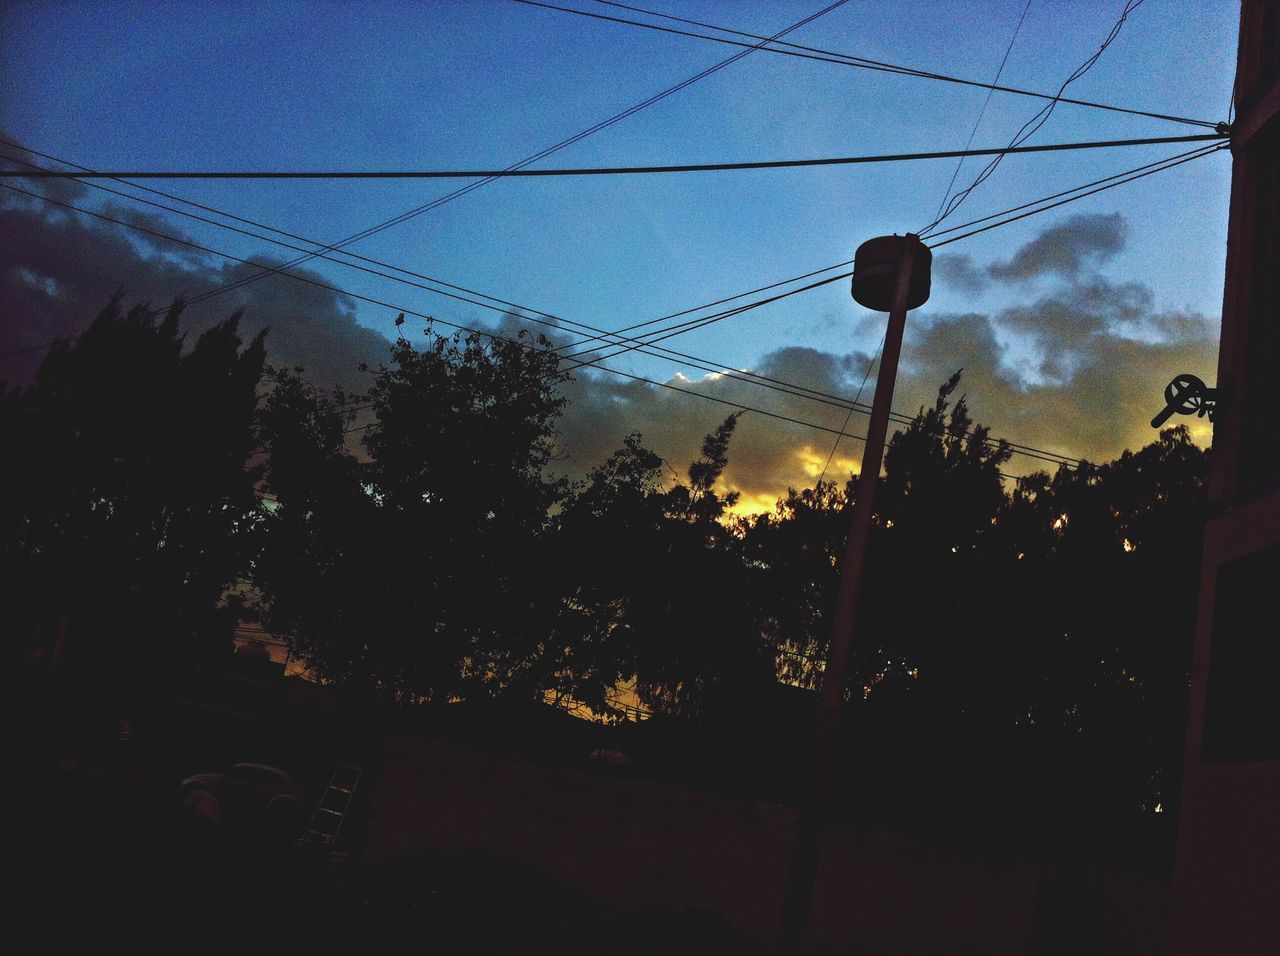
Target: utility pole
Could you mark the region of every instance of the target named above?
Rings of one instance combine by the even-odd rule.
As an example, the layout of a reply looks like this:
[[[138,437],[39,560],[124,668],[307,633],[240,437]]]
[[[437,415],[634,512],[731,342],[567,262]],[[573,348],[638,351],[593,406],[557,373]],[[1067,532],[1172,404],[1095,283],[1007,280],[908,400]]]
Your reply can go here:
[[[786,956],[798,956],[804,951],[830,796],[834,750],[866,556],[875,492],[877,487],[907,311],[924,303],[929,295],[931,254],[914,234],[869,239],[857,250],[851,293],[859,303],[873,310],[890,312],[843,564],[830,644],[822,682],[803,801],[800,807],[778,932],[778,950]]]
[[[1175,955],[1276,952],[1280,934],[1280,738],[1280,635],[1275,594],[1280,580],[1280,284],[1280,0],[1242,0],[1235,91],[1237,118],[1231,129],[1232,179],[1209,495],[1210,511],[1205,527],[1189,703],[1176,862],[1171,896],[1167,952]]]

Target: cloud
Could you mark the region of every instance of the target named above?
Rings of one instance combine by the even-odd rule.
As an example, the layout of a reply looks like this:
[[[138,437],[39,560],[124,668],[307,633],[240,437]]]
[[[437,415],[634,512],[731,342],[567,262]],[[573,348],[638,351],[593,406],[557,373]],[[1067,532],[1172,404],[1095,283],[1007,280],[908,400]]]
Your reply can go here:
[[[1124,224],[1117,216],[1077,217],[1045,231],[1000,268],[1034,274],[1033,261],[1066,281],[992,312],[916,313],[909,320],[893,406],[908,415],[933,402],[939,384],[963,367],[962,389],[975,419],[1012,440],[1075,457],[1104,461],[1155,438],[1147,422],[1161,408],[1163,386],[1175,375],[1187,371],[1211,382],[1215,376],[1217,319],[1186,311],[1156,312],[1150,290],[1140,283],[1111,282],[1088,267],[1104,260]],[[166,245],[135,241],[120,228],[10,200],[0,202],[0,380],[21,381],[30,375],[50,338],[77,334],[114,292],[159,304],[255,274],[254,267],[196,255],[175,255]],[[703,437],[740,405],[839,431],[845,423],[846,409],[823,401],[818,393],[853,398],[873,356],[791,346],[762,355],[749,369],[758,375],[811,390],[807,396],[782,392],[727,375],[686,368],[655,385],[590,369],[578,370],[562,388],[568,401],[558,427],[559,471],[579,478],[617,449],[634,430],[681,475],[698,455]],[[319,384],[360,387],[368,381],[356,366],[386,362],[388,340],[355,322],[355,302],[342,295],[276,275],[191,307],[186,318],[193,333],[243,307],[246,335],[269,325],[270,362],[304,367]],[[789,487],[811,486],[836,445],[834,433],[750,411],[742,416],[733,439],[723,486],[741,492],[745,506],[763,511]],[[843,481],[862,459],[861,441],[843,439],[826,476]],[[577,337],[509,314],[493,329],[505,335],[527,328],[563,344]],[[981,275],[988,270],[964,257],[948,257],[952,275]],[[1047,465],[1017,457],[1005,469],[1019,475]],[[855,411],[846,431],[865,435],[867,415]],[[1202,439],[1208,435],[1204,419],[1185,419]],[[870,403],[875,378],[868,380],[861,401]]]
[[[1151,311],[1152,297],[1149,290],[1138,284],[1111,285],[1098,276],[1085,283],[1072,285],[1030,303],[1020,304],[1002,310],[995,319],[998,323],[1011,331],[1024,335],[1034,346],[1040,357],[1039,376],[1060,381],[1065,379],[1074,363],[1080,360],[1083,351],[1092,348],[1100,335],[1126,333],[1132,335]]]
[[[893,406],[907,415],[933,403],[940,384],[962,367],[962,388],[975,419],[1010,440],[1076,458],[1103,461],[1155,439],[1148,421],[1162,405],[1162,387],[1175,375],[1187,371],[1211,382],[1215,374],[1218,320],[1186,311],[1156,312],[1151,290],[1141,283],[1109,281],[1097,273],[1082,273],[1050,292],[996,311],[913,315],[909,323]],[[681,471],[697,455],[700,441],[732,408],[641,383],[615,380],[590,372],[572,382],[561,430],[566,471],[584,470],[610,453],[632,429],[644,433],[646,443]],[[757,509],[765,508],[788,488],[811,485],[834,447],[833,434],[749,412],[743,416],[733,439],[724,484]],[[777,380],[848,398],[856,392],[870,356],[791,347],[764,355],[750,370]],[[839,430],[845,411],[808,398],[778,393],[727,377],[688,372],[665,383],[704,396],[764,409],[803,421]],[[827,477],[843,480],[861,459],[861,442],[843,439]],[[1004,469],[1016,475],[1054,466],[1017,455]],[[1055,226],[1022,250],[1061,245],[1064,229]],[[1186,419],[1199,441],[1208,440],[1208,423],[1202,419]],[[846,430],[859,436],[865,432],[867,417],[856,411]],[[1079,264],[1099,257],[1076,249]],[[869,403],[875,381],[870,381],[861,399]],[[1116,217],[1093,217],[1115,225]],[[961,265],[979,271],[972,261]]]
[[[972,257],[966,254],[943,254],[933,258],[932,273],[934,281],[955,291],[971,293],[979,293],[985,290],[990,284],[988,277],[984,272],[975,266]]]
[[[1051,227],[1024,245],[1006,262],[993,263],[988,271],[993,278],[1004,281],[1029,279],[1048,274],[1074,279],[1087,267],[1095,267],[1108,261],[1124,248],[1128,231],[1127,222],[1118,212],[1109,215],[1095,214],[1073,216],[1060,224]]]
[[[761,510],[770,508],[787,487],[812,485],[832,449],[836,434],[798,424],[807,422],[837,431],[845,424],[846,409],[809,397],[780,391],[771,383],[686,368],[655,385],[594,370],[578,370],[562,389],[568,401],[558,427],[562,472],[579,477],[618,448],[630,432],[641,432],[646,445],[663,457],[674,472],[684,476],[689,464],[698,457],[704,436],[740,407],[758,408],[741,416],[732,441],[724,489],[741,492],[744,503]],[[806,347],[787,347],[767,354],[749,370],[759,376],[828,395],[853,397],[873,356],[859,353],[841,355]],[[828,476],[841,479],[861,456],[861,442],[844,440]],[[860,435],[865,427],[865,417],[854,414],[846,430]],[[863,400],[868,401],[873,383],[868,382]]]
[[[10,145],[19,143],[18,138],[5,129],[0,127],[0,148],[0,168],[26,170],[34,168],[55,169],[64,168],[58,164],[40,158],[20,145]],[[25,179],[12,181],[18,188],[48,196],[59,201],[68,202],[80,197],[88,192],[88,187],[79,182],[69,179],[54,178],[50,179]]]
[[[159,308],[181,295],[189,296],[254,275],[261,270],[186,250],[159,239],[136,242],[120,227],[37,207],[34,203],[0,199],[0,380],[14,385],[29,381],[51,340],[80,333],[114,293],[123,292],[127,304],[144,300]],[[355,303],[349,297],[283,276],[272,276],[187,307],[183,324],[193,335],[243,309],[242,336],[247,338],[268,327],[268,362],[287,367],[303,367],[323,386],[362,387],[368,380],[357,368],[362,361],[375,367],[388,358],[390,343],[378,333],[355,324]],[[145,212],[134,212],[129,219],[171,235],[181,235],[169,222]],[[299,272],[318,281],[319,275],[304,269]]]
[[[100,207],[99,212],[132,228],[128,235],[134,241],[152,249],[196,262],[206,261],[206,254],[185,244],[194,242],[194,238],[171,221],[159,215],[131,206],[109,200]]]

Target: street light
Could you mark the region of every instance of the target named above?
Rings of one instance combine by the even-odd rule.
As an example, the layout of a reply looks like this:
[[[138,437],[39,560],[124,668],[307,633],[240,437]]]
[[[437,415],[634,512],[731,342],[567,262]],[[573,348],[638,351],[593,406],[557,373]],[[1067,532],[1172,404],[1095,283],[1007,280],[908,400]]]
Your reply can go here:
[[[889,312],[889,317],[847,543],[827,659],[821,687],[804,796],[799,813],[778,932],[779,952],[799,956],[804,949],[830,794],[834,746],[864,567],[875,492],[877,487],[907,311],[923,304],[929,298],[932,255],[916,235],[876,237],[861,244],[856,252],[851,292],[854,299],[869,310]]]

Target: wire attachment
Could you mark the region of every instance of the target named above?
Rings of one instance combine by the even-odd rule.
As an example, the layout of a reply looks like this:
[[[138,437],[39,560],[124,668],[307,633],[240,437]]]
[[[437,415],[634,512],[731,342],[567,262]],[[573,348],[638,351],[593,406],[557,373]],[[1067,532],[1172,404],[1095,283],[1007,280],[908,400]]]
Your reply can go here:
[[[1229,138],[1233,133],[1233,124],[1227,121],[1223,121],[1216,124],[1214,128],[1216,133]]]
[[[1198,417],[1207,417],[1212,423],[1215,414],[1218,389],[1207,387],[1203,381],[1194,375],[1185,373],[1175,377],[1165,388],[1166,407],[1151,420],[1151,427],[1160,428],[1174,413],[1186,415],[1194,414]]]

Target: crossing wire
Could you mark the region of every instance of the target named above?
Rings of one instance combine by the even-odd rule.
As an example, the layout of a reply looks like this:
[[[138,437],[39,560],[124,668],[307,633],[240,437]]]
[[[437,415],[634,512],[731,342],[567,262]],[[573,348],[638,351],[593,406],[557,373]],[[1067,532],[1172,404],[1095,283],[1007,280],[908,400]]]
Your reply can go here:
[[[1096,52],[1077,67],[1064,81],[1053,98],[1028,120],[1022,126],[1010,141],[1010,147],[1018,147],[1047,123],[1066,88],[1084,75],[1096,64],[1103,54],[1119,35],[1130,14],[1146,0],[1127,0],[1120,16]],[[927,237],[928,233],[948,218],[976,189],[992,175],[1003,159],[1003,155],[995,155],[969,186],[954,195],[939,215],[918,233],[922,237]]]
[[[1183,163],[1199,157],[1217,151],[1221,149],[1228,148],[1226,144],[1222,144],[1203,148],[1198,150],[1194,150],[1187,154],[1175,157],[1152,164],[1148,164],[1142,167],[1138,167],[1137,170],[1132,170],[1128,173],[1117,174],[1111,177],[1107,177],[1096,182],[1104,182],[1108,184],[1083,192],[1081,192],[1077,195],[1047,205],[1043,205],[1017,216],[1012,216],[999,222],[993,223],[987,226],[972,231],[945,241],[941,243],[935,243],[934,248],[981,232],[984,232],[997,226],[1018,220],[1037,213],[1045,211],[1076,199],[1082,198],[1113,187],[1151,174],[1168,168],[1172,168]],[[720,314],[693,320],[697,327],[701,327],[734,315],[740,314],[745,311],[752,309],[784,297],[787,295],[794,294],[798,292],[805,291],[810,288],[843,278],[848,278],[850,274],[846,273],[822,281],[800,289],[794,290],[783,295],[771,297],[767,300],[763,300],[740,307],[726,311]],[[685,328],[677,328],[670,330],[659,330],[662,334],[643,342],[638,341],[633,345],[621,351],[629,351],[633,348],[643,345],[649,345],[653,343],[688,330],[688,323],[684,323]],[[132,224],[126,223],[90,212],[86,210],[82,210],[77,207],[69,206],[71,208],[85,213],[91,215],[98,215],[98,218],[103,218],[131,228],[139,228]],[[357,298],[364,298],[368,301],[374,302],[378,304],[385,304],[392,308],[396,308],[385,303],[381,303],[377,300],[367,299],[367,297],[359,296],[353,293],[347,293],[346,290],[336,289],[336,287],[324,286],[323,287],[347,294]],[[19,192],[34,198],[50,201],[45,197],[12,187],[4,186],[11,191]],[[571,366],[570,369],[584,367],[588,365],[595,364],[601,359],[611,356],[603,356],[589,362],[580,361]],[[211,250],[198,246],[197,247],[214,254],[223,256],[243,262],[248,262],[248,260],[238,259],[236,257],[221,253],[215,250]],[[170,236],[153,232],[149,230],[142,229],[143,232],[148,232],[159,237],[182,243],[182,241]],[[1059,193],[1047,198],[1054,198],[1065,194],[1066,193],[1076,192],[1087,187],[1076,187],[1076,190],[1070,190]],[[1029,206],[1037,205],[1037,204],[1043,200],[1032,203],[1027,203],[1013,209],[1005,212],[1010,212],[1025,208]],[[462,299],[462,301],[468,301],[486,308],[494,308],[483,302],[467,299]],[[427,289],[427,291],[434,291],[438,294],[446,295],[452,298],[461,298],[461,297],[437,290]],[[294,276],[290,273],[291,277],[302,279],[302,281],[307,281],[313,284],[318,284],[310,280],[308,280],[303,277]],[[997,218],[1005,213],[1000,213],[984,218],[985,219]],[[444,324],[459,328],[464,328],[466,327],[457,326],[451,323],[444,322]],[[624,373],[617,373],[616,370],[604,368],[605,371],[610,371],[616,374],[626,374]],[[342,263],[355,268],[360,268],[349,263]],[[1030,446],[1014,446],[1017,448],[1030,448]],[[826,270],[817,270],[817,272],[810,274],[816,274]],[[1027,454],[1027,451],[1019,451],[1020,454]],[[1030,457],[1041,457],[1033,453]],[[1039,452],[1042,450],[1033,449],[1032,452]],[[1056,453],[1041,453],[1043,454],[1056,455]],[[271,241],[268,237],[258,237]],[[396,277],[390,276],[384,276],[393,279]],[[700,395],[703,393],[690,393]],[[653,384],[665,384],[663,383],[650,383]],[[983,220],[975,220],[976,223]],[[532,321],[538,321],[535,319],[529,319]],[[65,205],[67,204],[57,203],[60,205]],[[242,232],[244,230],[234,230]],[[620,352],[613,354],[622,354]],[[790,394],[796,394],[794,391]],[[788,383],[779,383],[782,384],[790,384]],[[380,275],[386,274],[376,273]],[[180,212],[179,210],[172,210]],[[646,379],[643,381],[650,381]],[[183,243],[189,245],[189,243]],[[1142,170],[1142,172],[1137,171]],[[726,374],[722,372],[721,374]],[[677,388],[677,390],[682,390]],[[1050,460],[1046,459],[1041,460]]]
[[[614,125],[742,59],[771,39],[776,40],[842,6],[848,0],[837,0],[815,13],[790,25],[751,49],[739,52],[647,98],[548,147],[542,149],[509,166],[508,170],[521,169]],[[408,221],[494,182],[497,177],[487,177],[457,188],[444,195],[323,247],[322,252],[335,251]],[[275,267],[265,268],[260,272],[193,297],[192,302],[201,301],[278,273],[310,260],[315,254],[307,254]]]
[[[992,84],[998,84],[1031,5],[1032,0],[1026,0],[1022,13],[1000,63]],[[989,89],[965,145],[965,150],[971,146],[994,93],[994,89]],[[963,156],[957,163],[935,216],[941,218],[944,207],[950,195],[960,171],[964,164]]]
[[[1091,195],[1096,192],[1102,191],[1102,189],[1109,188],[1115,185],[1119,185],[1123,182],[1127,182],[1137,178],[1159,171],[1164,168],[1171,168],[1176,165],[1180,165],[1181,163],[1218,150],[1226,146],[1214,146],[1192,151],[1188,154],[1183,154],[1180,156],[1173,157],[1168,160],[1163,160],[1153,164],[1148,164],[1145,166],[1139,167],[1135,170],[1132,170],[1127,173],[1117,174],[1111,177],[1106,177],[1102,180],[1096,181],[1097,182],[1106,182],[1112,180],[1119,180],[1110,183],[1110,185],[1104,186],[1099,189],[1094,189],[1087,192],[1083,192],[1076,196],[1048,205],[1033,210],[1020,216],[1012,217],[1004,221],[1011,222],[1020,219],[1038,212],[1053,208],[1066,202],[1072,201],[1077,198],[1082,198],[1087,195]],[[699,327],[703,324],[711,324],[711,322],[718,321],[729,316],[739,314],[752,308],[758,307],[763,304],[768,304],[766,303],[786,296],[776,296],[769,299],[754,303],[750,303],[746,306],[728,310],[721,314],[708,317],[704,317],[695,321],[699,323]],[[1028,454],[1028,451],[1024,451],[1020,449],[1028,449],[1032,457],[1041,457],[1044,461],[1052,460],[1056,463],[1060,463],[1055,459],[1042,458],[1043,455],[1057,455],[1057,453],[1043,452],[1042,450],[1031,448],[1031,446],[1023,446],[1016,443],[1009,443],[1017,450],[1019,454]],[[1050,199],[1070,193],[1085,189],[1094,184],[1087,184],[1086,186],[1078,187],[1072,190],[1068,190],[1050,197],[1048,197],[1044,200],[1039,200],[1032,203],[1026,203],[1014,208],[1013,210],[1006,210],[1006,212],[1010,212],[1025,208],[1028,206],[1033,206]],[[801,386],[792,386],[788,383],[783,382],[765,377],[752,375],[752,377],[759,379],[762,378],[767,381],[775,382],[779,385],[784,386],[782,390],[786,391],[790,394],[800,394],[795,391],[791,391],[791,389],[798,388],[811,393],[820,394],[815,392],[815,390],[808,389]],[[638,340],[631,340],[636,342],[636,347],[642,345],[647,345],[653,342],[659,341],[664,338],[668,338],[685,330],[680,328],[675,328],[674,331],[666,331],[665,334],[649,339],[648,341],[642,342]],[[826,284],[826,282],[833,281],[840,278],[848,278],[849,274],[846,273],[821,282],[813,284],[816,285]],[[436,290],[423,286],[418,286],[421,288],[427,289],[427,291],[436,291],[438,294],[447,295],[452,298],[460,298],[459,296],[455,296],[440,290]],[[583,367],[589,364],[593,364],[600,359],[596,359],[591,362],[578,362],[569,368],[578,368]],[[462,301],[468,301],[481,306],[492,309],[495,308],[483,302],[478,302],[468,299],[462,299]],[[1003,223],[996,223],[992,225],[966,234],[969,235],[984,231],[989,228],[993,228],[997,225],[1004,224]],[[841,405],[841,407],[848,407],[843,401],[834,396],[825,396],[831,399],[833,399]],[[730,377],[738,377],[738,376],[725,370],[720,372],[720,374],[730,375]],[[803,289],[792,290],[792,292],[786,294],[793,294],[797,292],[803,291],[813,286],[810,286]],[[989,219],[1004,215],[1004,213],[1000,213],[993,216],[985,217],[983,219]],[[393,276],[386,276],[382,273],[375,273],[373,274],[383,275],[388,278],[396,279],[396,281],[402,281]],[[546,313],[540,313],[553,319],[557,319],[559,318]],[[1140,170],[1147,170],[1139,175],[1129,175],[1137,172]],[[344,262],[343,264],[355,268],[359,268],[358,266],[354,266],[353,264]],[[180,210],[179,210],[170,210],[185,215],[190,215]],[[816,272],[807,274],[808,275],[818,274],[826,270],[817,270]],[[46,198],[35,195],[37,194],[25,193],[36,198]],[[271,239],[268,237],[258,237],[264,239],[267,241],[276,241]],[[139,201],[150,202],[145,200],[139,200],[138,197],[129,197]],[[735,296],[728,299],[718,301],[727,301],[730,299],[741,297],[739,296]],[[173,239],[173,237],[169,237],[158,234],[163,238]],[[201,217],[194,217],[202,219],[202,221],[210,222],[210,220],[205,220]],[[697,360],[695,357],[689,356],[696,361],[706,361],[704,360]],[[530,321],[538,322],[537,319],[530,318]],[[273,227],[263,226],[263,228],[271,229]],[[214,254],[223,255],[225,254],[215,252],[214,250]],[[682,356],[685,353],[674,353]],[[107,188],[105,187],[97,186],[94,188]],[[26,192],[22,190],[13,190],[19,192]],[[137,187],[135,188],[146,189],[146,187]],[[95,185],[90,182],[85,185]],[[217,224],[220,225],[224,225],[225,228],[233,228],[231,227],[227,227],[223,224]],[[1058,458],[1064,458],[1067,456],[1058,456]],[[123,225],[131,225],[126,223],[120,223]],[[239,229],[233,231],[243,232],[243,230],[237,230]],[[939,243],[935,245],[942,245],[946,243]],[[963,238],[965,236],[960,236],[956,239]],[[623,350],[624,351],[630,351],[630,348]],[[510,305],[516,305],[513,303],[506,303]],[[570,323],[574,324],[583,325],[580,323]],[[117,192],[113,190],[107,190],[111,192]],[[154,190],[148,190],[152,192],[158,192]],[[984,221],[982,220],[976,220],[974,222]],[[416,285],[416,283],[408,283],[412,285]],[[605,333],[608,334],[612,334],[616,335],[616,333]],[[479,295],[484,295],[481,293],[475,293]],[[545,322],[541,324],[552,324]],[[168,209],[171,207],[161,207]],[[947,240],[947,242],[953,241],[955,240]],[[363,271],[373,271],[367,269]],[[504,301],[495,299],[494,301]],[[493,309],[496,311],[503,311],[501,310]],[[665,330],[659,330],[659,332],[663,332]],[[665,349],[661,351],[671,351]],[[118,220],[109,220],[114,222]],[[963,227],[954,227],[958,229]],[[836,267],[827,267],[831,269]],[[613,353],[617,355],[622,353]],[[558,320],[561,321],[569,321],[567,320]],[[582,326],[584,327],[591,328],[588,326]],[[602,356],[601,358],[608,357],[606,356]],[[803,397],[811,397],[809,396],[800,396]],[[39,154],[43,155],[47,156],[47,154]],[[128,194],[120,194],[124,196]],[[169,194],[161,194],[165,196]],[[81,212],[85,210],[77,210]],[[278,232],[280,230],[272,230]],[[342,260],[334,260],[338,262]],[[779,284],[775,282],[775,286]],[[1151,168],[1153,167],[1160,167],[1158,168]],[[56,159],[54,157],[48,157]],[[649,354],[654,354],[650,352]],[[751,373],[746,374],[751,375]]]
[[[809,46],[774,40],[727,28],[686,20],[684,22],[738,36],[766,41],[769,45],[752,47],[766,52],[867,70],[921,78],[1047,100],[1056,99],[1050,94],[970,80],[936,72],[907,67]],[[653,24],[532,0],[512,0],[520,4],[641,28],[735,46],[745,46],[749,44],[726,38],[680,30]],[[1060,97],[1057,102],[1213,129],[1217,124],[1209,121],[1118,106],[1092,101]],[[639,12],[674,20],[678,18],[630,7]]]
[[[1145,177],[1183,164],[1219,151],[1230,148],[1229,143],[1194,151],[1189,155],[1173,159],[1158,167],[1102,185],[1083,193],[995,222],[930,245],[932,250],[949,244],[1028,217],[1062,205]]]
[[[940,242],[931,243],[930,248],[937,248],[966,237],[1052,209],[1062,205],[1144,177],[1230,147],[1226,143],[1203,147],[1167,158],[1064,191],[975,220],[970,224],[996,219],[1000,220],[989,225]],[[720,321],[728,315],[691,320],[672,327],[677,335]],[[666,336],[655,334],[645,342],[661,341]],[[1029,207],[1037,207],[1015,216],[1009,214]],[[965,227],[954,227],[936,234],[940,235]],[[603,357],[608,358],[627,350],[629,347]],[[1048,201],[1062,196],[1068,197],[1055,202]],[[847,278],[850,273],[835,278]]]
[[[0,170],[0,178],[27,179],[200,179],[307,180],[477,178],[615,176],[808,168],[920,161],[985,156],[994,157],[990,169],[1006,155],[1128,147],[1223,140],[1230,134],[1221,132],[1168,137],[1151,137],[1045,144],[1033,146],[1015,145],[975,149],[778,160],[636,166],[490,170],[289,170],[233,170],[211,171],[175,170],[122,170],[80,173],[57,170]],[[972,190],[971,186],[956,195],[963,198]],[[960,204],[954,200],[949,212]]]
[[[682,393],[786,422],[858,440],[865,441],[865,437],[783,414],[647,378],[607,366],[595,365],[603,372]],[[211,248],[190,240],[180,238],[43,195],[0,183],[0,188],[67,209],[184,246],[244,264],[253,264],[250,260]],[[492,339],[511,342],[532,350],[537,348],[521,340],[454,322],[441,319],[373,297],[357,293],[295,273],[288,273],[289,277],[310,285],[446,326]],[[355,430],[369,426],[358,426]]]
[[[606,332],[584,323],[578,322],[462,287],[365,257],[348,254],[353,257],[411,275],[461,291],[498,302],[507,307],[534,313],[550,321],[545,321],[529,316],[525,316],[529,321],[559,329],[561,323],[586,329],[598,333],[590,338],[595,340],[605,336],[621,338],[635,343],[644,353],[670,361],[683,358],[693,367],[727,377],[779,391],[783,393],[848,409],[846,420],[858,406],[857,400],[851,405],[839,396],[745,370],[731,370],[724,367],[723,363],[716,363],[685,353],[661,347],[652,346],[647,342],[637,339],[630,339],[615,332]],[[176,208],[91,182],[84,182],[88,186],[147,205],[279,245],[296,250],[300,248],[265,236],[219,222]],[[326,255],[321,257],[340,264],[418,288],[481,306],[496,312],[506,313],[507,309],[499,309],[487,303],[449,293],[371,269],[365,268]],[[839,276],[777,296],[762,300],[712,316],[702,316],[699,321],[716,320],[745,312],[789,295],[798,293],[836,279],[848,278],[850,274],[846,273]],[[270,231],[316,245],[315,241],[251,220],[229,214],[215,208],[196,203],[189,203],[195,207]],[[845,262],[757,289],[676,314],[681,315],[795,281],[849,264]],[[1054,463],[1074,464],[1074,459],[1016,443],[1010,443],[1019,449],[1019,453]],[[45,158],[68,165],[77,165],[49,154],[31,150],[6,140],[0,142]],[[182,202],[189,202],[180,197],[135,184],[126,184],[138,189]],[[593,364],[599,359],[588,362],[578,361],[569,366],[570,370]],[[895,421],[909,423],[912,418],[892,412]],[[26,165],[33,165],[23,160],[7,157],[0,157]],[[661,338],[670,338],[679,331],[667,331]],[[859,411],[869,411],[864,405]]]

